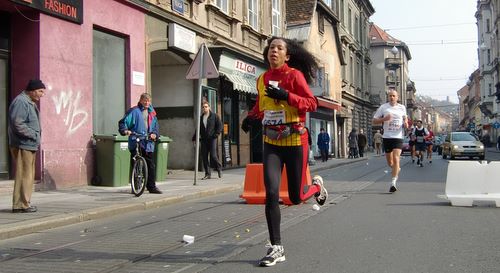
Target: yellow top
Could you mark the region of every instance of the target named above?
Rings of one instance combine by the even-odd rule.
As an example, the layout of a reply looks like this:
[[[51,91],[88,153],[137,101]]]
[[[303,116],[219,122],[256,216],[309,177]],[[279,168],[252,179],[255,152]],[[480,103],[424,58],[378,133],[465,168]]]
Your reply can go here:
[[[287,101],[273,99],[266,96],[266,86],[264,80],[264,73],[258,78],[257,85],[259,97],[259,110],[265,113],[262,122],[263,126],[270,125],[277,125],[295,123],[301,122],[297,108],[289,105]],[[279,146],[301,146],[301,136],[297,133],[292,133],[287,137],[282,139],[276,140],[271,139],[264,135],[264,142]]]

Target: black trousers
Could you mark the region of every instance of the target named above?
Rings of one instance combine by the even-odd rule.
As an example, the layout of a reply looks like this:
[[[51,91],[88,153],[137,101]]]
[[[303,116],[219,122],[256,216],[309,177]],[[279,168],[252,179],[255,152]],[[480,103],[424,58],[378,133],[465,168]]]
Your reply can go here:
[[[279,192],[281,181],[281,175],[284,164],[286,165],[288,188],[288,192],[290,200],[293,204],[298,204],[310,198],[320,191],[319,186],[308,186],[306,179],[307,161],[309,148],[307,144],[300,146],[278,146],[267,143],[264,143],[263,164],[265,191],[266,190],[265,212],[271,244],[276,245],[281,245],[281,234],[280,229],[281,215],[279,205]],[[304,133],[305,139],[302,139],[302,143],[307,143],[307,135]]]
[[[328,149],[322,149],[320,150],[322,162],[326,162],[328,159]]]
[[[201,146],[201,150],[203,165],[205,171],[205,175],[211,176],[211,167],[212,167],[216,170],[221,170],[221,166],[222,167],[217,155],[217,138],[212,138],[214,139],[203,140],[200,142]]]
[[[364,156],[364,146],[359,146],[359,156],[362,157]]]
[[[154,152],[147,152],[142,148],[140,148],[142,157],[146,160],[148,171],[148,180],[146,186],[148,190],[156,188],[156,182],[155,184],[156,178],[156,168],[154,160]],[[131,157],[130,161],[131,171],[132,173],[132,170],[134,162],[133,157],[134,157],[136,152],[135,151],[131,151]]]

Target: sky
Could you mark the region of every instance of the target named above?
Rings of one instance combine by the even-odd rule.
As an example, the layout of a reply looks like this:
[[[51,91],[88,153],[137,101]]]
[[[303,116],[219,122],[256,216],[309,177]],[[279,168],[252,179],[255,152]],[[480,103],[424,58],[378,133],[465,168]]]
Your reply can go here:
[[[475,16],[477,0],[369,0],[375,10],[375,14],[371,16],[370,20],[395,38],[404,42],[408,45],[412,59],[409,62],[409,77],[416,84],[417,95],[425,95],[437,100],[449,100],[454,103],[458,103],[457,91],[465,85],[469,77],[478,67],[477,47],[477,29]]]

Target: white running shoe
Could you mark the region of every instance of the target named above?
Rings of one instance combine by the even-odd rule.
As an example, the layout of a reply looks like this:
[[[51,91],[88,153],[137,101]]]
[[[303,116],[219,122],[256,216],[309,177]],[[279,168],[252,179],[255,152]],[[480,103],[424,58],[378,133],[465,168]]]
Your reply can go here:
[[[271,245],[267,251],[267,255],[262,258],[259,262],[260,267],[261,266],[265,266],[269,267],[274,265],[278,262],[284,262],[285,260],[285,256],[284,249],[282,245]]]
[[[312,180],[312,184],[315,185],[319,185],[321,191],[315,194],[315,198],[317,202],[320,206],[323,206],[326,201],[328,197],[328,193],[324,185],[322,177],[318,175],[315,175]]]

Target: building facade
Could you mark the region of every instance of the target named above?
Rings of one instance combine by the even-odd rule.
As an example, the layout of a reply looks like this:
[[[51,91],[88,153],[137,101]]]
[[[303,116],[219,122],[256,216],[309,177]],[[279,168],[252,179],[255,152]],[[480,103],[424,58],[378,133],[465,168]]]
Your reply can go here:
[[[300,41],[306,49],[312,53],[317,59],[320,67],[315,82],[311,85],[311,89],[318,100],[319,105],[316,112],[308,113],[307,123],[312,139],[311,149],[316,157],[320,156],[317,146],[317,136],[323,127],[331,137],[330,150],[331,156],[338,156],[337,148],[339,144],[337,135],[339,131],[336,116],[341,107],[341,83],[340,72],[343,61],[340,53],[341,47],[338,25],[339,23],[337,15],[338,9],[338,2],[334,1],[302,0],[289,0],[287,3],[287,37],[293,39]]]
[[[168,168],[194,168],[194,149],[191,141],[200,104],[197,100],[198,82],[202,85],[203,97],[211,103],[213,111],[220,115],[224,124],[224,133],[219,142],[219,151],[225,167],[242,166],[254,159],[258,161],[260,148],[251,146],[250,137],[240,132],[240,122],[256,98],[255,78],[264,71],[262,52],[268,37],[284,35],[285,0],[268,0],[222,1],[214,0],[141,0],[109,1],[87,0],[60,0],[56,6],[42,0],[9,0],[0,2],[0,109],[4,114],[0,122],[0,152],[0,175],[4,180],[12,177],[13,169],[8,151],[6,114],[10,101],[22,91],[29,79],[40,78],[47,84],[47,92],[39,104],[43,131],[40,150],[36,161],[37,173],[41,188],[51,189],[89,184],[95,173],[95,135],[117,135],[117,122],[129,107],[136,105],[140,94],[144,92],[151,92],[159,120],[161,134],[171,137],[173,141],[169,147]],[[209,80],[186,80],[186,73],[202,43],[207,45],[216,64],[220,77]]]
[[[116,1],[81,0],[77,1],[57,1],[58,5],[45,1],[13,1],[0,1],[0,10],[2,41],[0,47],[0,93],[2,104],[2,116],[6,118],[7,106],[14,97],[23,91],[30,78],[41,78],[45,83],[48,89],[39,104],[42,133],[41,145],[36,161],[36,178],[40,180],[39,188],[53,189],[66,186],[87,185],[94,173],[94,159],[93,134],[117,134],[117,122],[127,108],[136,103],[140,93],[144,92],[144,82],[139,78],[145,74],[145,15],[140,7]],[[6,119],[1,122],[0,138],[2,142],[0,165],[2,176],[6,178],[12,177],[13,168],[6,144]],[[138,75],[139,79],[135,79],[131,75]]]
[[[481,132],[489,136],[491,142],[496,142],[500,132],[500,71],[499,54],[500,46],[498,33],[500,25],[499,21],[500,17],[500,2],[497,0],[478,0],[477,5],[476,17],[478,32],[478,54],[480,81],[479,80],[480,90],[480,100],[479,107],[482,117],[480,118]]]
[[[371,129],[371,120],[374,107],[370,100],[371,73],[370,66],[373,63],[370,51],[370,42],[369,38],[370,24],[369,20],[370,16],[374,14],[375,10],[368,0],[359,1],[349,0],[339,0],[339,17],[341,24],[340,31],[342,46],[342,52],[346,65],[342,67],[342,109],[336,121],[340,124],[340,131],[342,145],[343,149],[340,151],[343,156],[347,156],[347,136],[352,128],[360,129],[364,129],[368,139],[369,145],[371,145],[372,136]]]
[[[371,54],[373,62],[371,69],[371,77],[370,100],[376,108],[377,107],[388,101],[387,92],[388,88],[395,88],[398,92],[399,98],[399,102],[407,107],[408,114],[411,120],[415,118],[419,115],[418,108],[415,102],[416,87],[414,82],[409,79],[408,62],[411,58],[410,50],[405,43],[393,37],[376,25],[371,23],[370,30]]]

